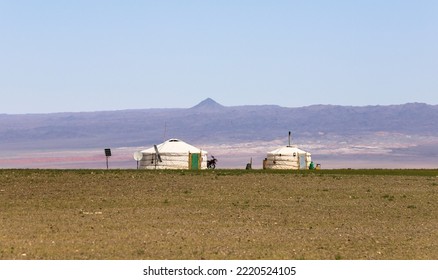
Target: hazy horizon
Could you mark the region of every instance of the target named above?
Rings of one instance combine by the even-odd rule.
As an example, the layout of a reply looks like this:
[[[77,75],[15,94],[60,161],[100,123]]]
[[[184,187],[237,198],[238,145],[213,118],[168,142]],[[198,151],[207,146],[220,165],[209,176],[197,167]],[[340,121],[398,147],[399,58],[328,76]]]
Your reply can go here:
[[[259,107],[232,107],[224,108],[209,98],[191,109],[124,111],[120,111],[76,114],[68,113],[41,115],[0,115],[0,168],[105,168],[103,148],[113,148],[114,152],[110,160],[113,168],[135,168],[134,152],[147,148],[171,138],[177,138],[208,151],[212,155],[219,159],[218,168],[243,168],[253,158],[254,168],[261,168],[261,163],[267,152],[286,145],[288,131],[292,131],[292,143],[312,154],[312,159],[326,168],[436,168],[437,145],[438,141],[436,121],[438,114],[438,106],[420,104],[376,107],[342,107],[320,106],[312,108],[282,108],[277,106]]]

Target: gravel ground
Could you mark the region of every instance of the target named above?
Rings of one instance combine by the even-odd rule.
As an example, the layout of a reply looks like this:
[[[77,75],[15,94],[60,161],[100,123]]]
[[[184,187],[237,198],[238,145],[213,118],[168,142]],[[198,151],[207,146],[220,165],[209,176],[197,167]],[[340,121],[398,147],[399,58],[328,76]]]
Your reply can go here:
[[[330,172],[247,172],[243,171],[163,172],[128,170],[0,170],[0,259],[257,259],[438,259],[438,172],[425,176],[386,175],[381,172],[369,172],[365,175]]]

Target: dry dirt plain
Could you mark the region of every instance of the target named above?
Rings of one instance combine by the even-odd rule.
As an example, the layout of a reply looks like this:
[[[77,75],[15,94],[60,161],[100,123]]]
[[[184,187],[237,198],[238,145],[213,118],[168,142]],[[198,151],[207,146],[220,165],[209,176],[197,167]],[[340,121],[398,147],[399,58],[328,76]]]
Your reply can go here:
[[[278,172],[223,170],[195,172],[171,171],[167,172],[126,170],[0,170],[0,259],[258,259],[438,259],[438,170],[414,171],[336,171]]]

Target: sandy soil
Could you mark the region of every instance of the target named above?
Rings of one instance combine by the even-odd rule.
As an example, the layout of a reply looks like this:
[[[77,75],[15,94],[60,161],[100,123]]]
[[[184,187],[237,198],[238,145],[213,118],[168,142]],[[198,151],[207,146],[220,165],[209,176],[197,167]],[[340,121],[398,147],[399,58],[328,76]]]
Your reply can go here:
[[[438,171],[427,176],[360,175],[317,172],[282,172],[276,173],[217,170],[202,172],[164,172],[125,170],[116,171],[84,170],[69,171],[55,170],[0,170],[0,259],[438,259]]]

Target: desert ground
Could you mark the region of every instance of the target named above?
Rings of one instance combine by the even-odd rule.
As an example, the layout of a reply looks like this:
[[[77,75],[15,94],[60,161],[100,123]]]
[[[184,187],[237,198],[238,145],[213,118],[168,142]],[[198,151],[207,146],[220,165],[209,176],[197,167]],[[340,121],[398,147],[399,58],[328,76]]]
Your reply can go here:
[[[176,259],[277,259],[333,260],[338,259],[407,259],[438,259],[438,170],[330,170],[298,171],[230,170],[186,171],[92,170],[12,170],[2,169],[0,175],[0,259],[105,259]]]

